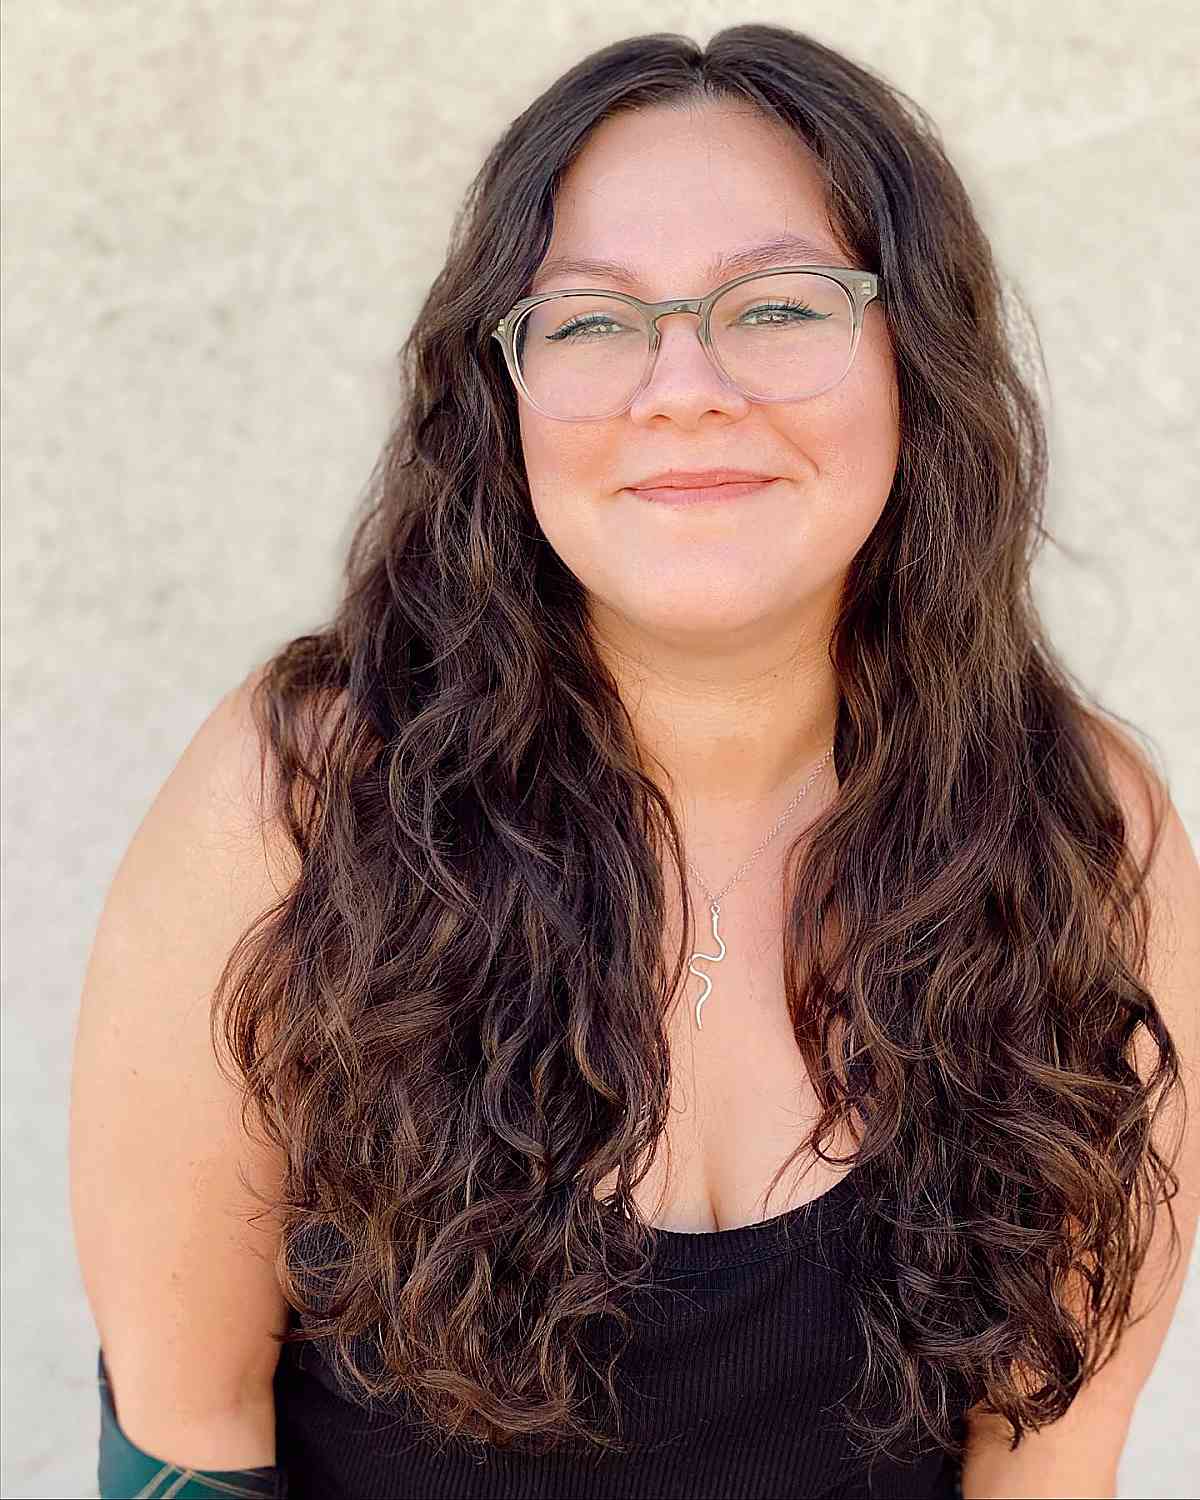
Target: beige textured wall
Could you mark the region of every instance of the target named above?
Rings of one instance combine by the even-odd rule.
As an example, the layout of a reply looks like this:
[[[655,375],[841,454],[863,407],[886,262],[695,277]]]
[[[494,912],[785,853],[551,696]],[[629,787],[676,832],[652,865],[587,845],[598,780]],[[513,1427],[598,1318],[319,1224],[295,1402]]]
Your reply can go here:
[[[93,1327],[78,1279],[68,1215],[65,1164],[70,1046],[82,970],[108,879],[146,806],[207,710],[264,653],[329,610],[349,512],[385,432],[394,349],[441,259],[455,202],[496,134],[550,78],[591,48],[630,33],[679,29],[700,40],[737,20],[778,20],[809,31],[884,71],[935,115],[1008,271],[1032,302],[1044,341],[1053,397],[1051,525],[1077,555],[1045,557],[1038,585],[1053,630],[1083,682],[1154,737],[1192,837],[1200,834],[1200,717],[1195,660],[1200,533],[1196,399],[1200,326],[1193,262],[1200,222],[1195,189],[1198,9],[1193,0],[822,3],[761,6],[529,0],[520,8],[446,0],[342,5],[16,0],[3,6],[3,352],[5,945],[4,1495],[93,1495],[97,1421]],[[1122,1470],[1122,1496],[1185,1496],[1200,1471],[1194,1404],[1200,1299],[1194,1269],[1174,1326],[1139,1408]]]

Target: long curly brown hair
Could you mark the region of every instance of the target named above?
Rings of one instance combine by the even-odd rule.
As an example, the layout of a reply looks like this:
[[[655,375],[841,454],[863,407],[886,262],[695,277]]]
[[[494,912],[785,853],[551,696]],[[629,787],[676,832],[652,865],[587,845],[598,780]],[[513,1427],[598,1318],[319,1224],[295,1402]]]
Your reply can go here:
[[[646,1285],[655,1235],[632,1198],[666,1128],[671,1066],[663,1020],[694,944],[680,832],[587,629],[584,592],[539,531],[523,471],[515,394],[489,330],[528,286],[551,238],[556,186],[597,125],[621,111],[746,99],[796,133],[819,162],[834,223],[863,268],[878,271],[899,376],[899,466],[884,512],[850,568],[829,652],[841,688],[834,747],[838,797],[788,849],[784,971],[790,1020],[823,1112],[777,1175],[853,1121],[864,1216],[853,1280],[866,1353],[860,1433],[881,1452],[920,1427],[952,1451],[954,1398],[965,1394],[1012,1422],[1012,1441],[1061,1415],[1124,1327],[1159,1199],[1169,1205],[1179,1179],[1155,1146],[1156,1118],[1179,1087],[1179,1059],[1145,976],[1150,852],[1137,858],[1107,760],[1105,715],[1054,656],[1030,595],[1031,560],[1042,541],[1047,446],[1040,397],[987,241],[927,115],[877,75],[808,37],[774,25],[737,25],[701,46],[674,34],[632,37],[585,57],[511,123],[471,185],[449,252],[401,352],[401,413],[373,473],[331,624],[286,643],[255,677],[252,704],[262,742],[264,807],[293,842],[299,878],[236,945],[213,1000],[213,1032],[240,1069],[246,1120],[286,1152],[277,1271],[287,1299],[308,1321],[280,1339],[325,1338],[334,1367],[368,1399],[405,1396],[433,1430],[491,1444],[621,1446],[587,1404],[601,1388],[619,1413],[616,1358],[597,1362],[589,1334],[603,1317],[630,1334],[629,1298]],[[664,961],[667,853],[674,864],[682,937],[673,973]],[[325,1247],[319,1276],[296,1271],[300,1241]]]

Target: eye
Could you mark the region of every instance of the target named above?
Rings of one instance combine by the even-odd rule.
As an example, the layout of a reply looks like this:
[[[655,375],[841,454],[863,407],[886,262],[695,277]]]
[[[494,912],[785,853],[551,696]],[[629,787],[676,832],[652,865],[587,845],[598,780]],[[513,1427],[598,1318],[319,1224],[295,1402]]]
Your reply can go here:
[[[612,318],[598,314],[573,318],[554,333],[546,336],[547,341],[560,341],[571,338],[580,333],[606,325],[615,328],[621,327]]]
[[[743,318],[749,317],[762,313],[772,314],[779,313],[793,313],[802,314],[799,318],[794,317],[774,318],[765,321],[773,322],[820,321],[831,315],[817,313],[804,301],[793,299],[784,299],[761,304],[743,314]],[[757,324],[753,326],[764,326]]]

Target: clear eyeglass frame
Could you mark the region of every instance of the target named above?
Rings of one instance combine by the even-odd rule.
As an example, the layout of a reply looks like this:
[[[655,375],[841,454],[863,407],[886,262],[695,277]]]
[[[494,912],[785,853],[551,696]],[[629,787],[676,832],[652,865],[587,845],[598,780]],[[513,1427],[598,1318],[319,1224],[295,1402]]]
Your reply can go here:
[[[851,369],[859,345],[866,308],[879,294],[883,279],[876,273],[840,266],[801,263],[745,273],[716,287],[703,298],[679,298],[650,302],[607,288],[569,288],[532,295],[516,301],[490,334],[502,347],[507,368],[514,385],[532,407],[551,420],[578,422],[606,420],[625,413],[653,378],[661,340],[658,319],[680,312],[698,316],[697,336],[707,356],[724,381],[752,402],[770,404],[810,399],[836,387]],[[710,316],[713,306],[722,295],[742,283],[771,276],[803,272],[822,275],[840,283],[850,300],[852,323],[850,350],[846,366],[838,380],[804,397],[763,397],[750,395],[725,371],[711,342]],[[643,376],[625,404],[612,411],[593,417],[561,417],[542,408],[532,397],[521,376],[515,354],[516,326],[524,312],[546,301],[569,296],[601,296],[625,302],[639,312],[647,324],[649,336],[648,360]]]

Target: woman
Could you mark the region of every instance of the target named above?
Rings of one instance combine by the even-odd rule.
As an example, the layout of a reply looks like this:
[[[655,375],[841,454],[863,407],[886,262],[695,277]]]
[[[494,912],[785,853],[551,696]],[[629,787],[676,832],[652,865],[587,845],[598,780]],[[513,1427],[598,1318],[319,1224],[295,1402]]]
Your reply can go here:
[[[1020,372],[989,247],[931,126],[904,96],[835,52],[784,28],[747,24],[699,46],[673,35],[632,38],[584,59],[517,119],[486,161],[449,258],[411,332],[403,419],[386,451],[333,624],[290,643],[221,703],[174,772],[115,880],[89,972],[76,1068],[75,1199],[84,1271],[102,1340],[101,1493],[131,1482],[298,1496],[941,1496],[1111,1494],[1128,1420],[1171,1317],[1196,1217],[1169,1201],[1197,1156],[1182,1138],[1182,1061],[1196,1052],[1196,864],[1171,803],[1133,743],[1074,686],[1044,637],[1028,588],[1047,468],[1038,399]],[[171,1211],[139,1219],[151,1181],[168,1183]],[[213,994],[204,1029],[184,995]],[[154,1140],[130,1134],[156,1105]]]

